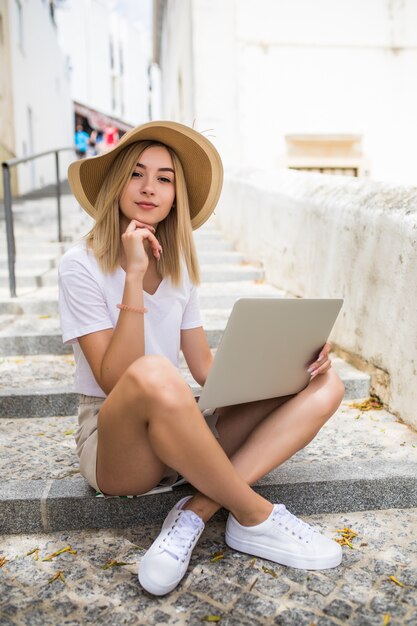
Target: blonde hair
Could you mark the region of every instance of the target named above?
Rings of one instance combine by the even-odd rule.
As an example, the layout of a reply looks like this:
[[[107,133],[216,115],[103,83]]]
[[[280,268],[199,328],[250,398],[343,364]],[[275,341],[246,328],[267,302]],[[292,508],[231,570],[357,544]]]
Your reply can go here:
[[[121,241],[119,200],[135,169],[140,155],[150,146],[161,145],[167,149],[172,159],[175,173],[175,201],[167,217],[158,224],[156,235],[163,248],[163,253],[157,264],[158,271],[162,278],[169,276],[175,286],[181,281],[182,263],[184,259],[192,284],[199,284],[200,280],[199,266],[193,238],[186,183],[181,162],[173,150],[163,144],[151,141],[142,141],[129,146],[117,155],[97,196],[95,206],[97,214],[96,221],[87,236],[87,244],[92,250],[102,271],[107,274],[116,270],[120,261]]]

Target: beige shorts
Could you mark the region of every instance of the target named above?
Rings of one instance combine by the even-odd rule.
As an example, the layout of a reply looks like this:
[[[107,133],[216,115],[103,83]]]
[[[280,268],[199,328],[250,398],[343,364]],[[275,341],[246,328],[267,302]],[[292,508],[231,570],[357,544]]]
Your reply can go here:
[[[97,484],[96,473],[97,451],[97,419],[99,411],[105,399],[98,397],[80,395],[80,400],[78,414],[78,428],[75,435],[76,447],[76,452],[80,460],[80,473],[96,491],[100,491]],[[204,410],[203,414],[207,423],[214,435],[218,438],[218,433],[216,427],[218,416],[215,410]],[[169,486],[175,483],[178,478],[178,473],[171,468],[167,467],[164,475],[159,485]]]

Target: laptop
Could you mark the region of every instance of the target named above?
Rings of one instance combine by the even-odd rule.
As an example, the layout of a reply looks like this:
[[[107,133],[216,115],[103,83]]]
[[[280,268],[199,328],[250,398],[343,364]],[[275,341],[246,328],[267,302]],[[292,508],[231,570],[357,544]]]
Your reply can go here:
[[[223,334],[207,379],[201,393],[198,403],[200,410],[243,403],[258,400],[295,394],[307,386],[310,380],[310,375],[307,371],[308,366],[317,358],[322,347],[326,343],[343,303],[343,299],[319,299],[273,298],[243,298],[236,301]]]

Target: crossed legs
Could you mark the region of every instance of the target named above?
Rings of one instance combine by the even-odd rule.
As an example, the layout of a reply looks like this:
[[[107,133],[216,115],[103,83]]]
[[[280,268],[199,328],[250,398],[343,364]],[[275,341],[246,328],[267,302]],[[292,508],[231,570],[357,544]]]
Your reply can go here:
[[[229,510],[243,525],[255,525],[267,518],[273,506],[249,486],[310,442],[341,402],[344,389],[339,377],[331,370],[315,379],[298,395],[282,399],[275,399],[220,409],[220,416],[217,424],[220,440],[216,441],[201,414],[188,387],[173,366],[163,357],[148,356],[140,358],[130,367],[103,404],[98,418],[98,441],[97,480],[102,492],[114,495],[142,493],[154,487],[163,475],[166,466],[173,467],[199,491],[184,507],[196,512],[205,522],[222,506]]]

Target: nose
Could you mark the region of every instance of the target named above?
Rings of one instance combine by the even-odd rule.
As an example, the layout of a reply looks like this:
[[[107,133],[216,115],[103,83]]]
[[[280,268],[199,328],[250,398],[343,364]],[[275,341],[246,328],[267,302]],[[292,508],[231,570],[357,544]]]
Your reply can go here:
[[[154,193],[154,186],[153,186],[151,178],[149,176],[145,176],[142,180],[141,193],[145,194],[146,195],[153,195]]]

